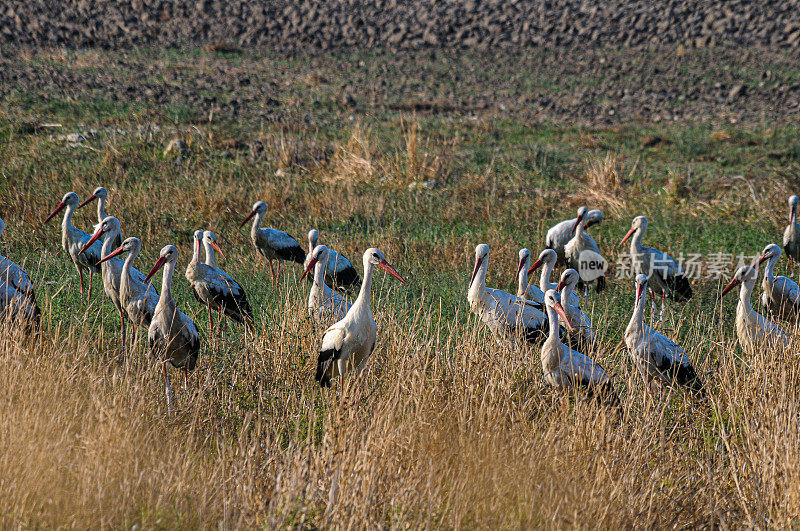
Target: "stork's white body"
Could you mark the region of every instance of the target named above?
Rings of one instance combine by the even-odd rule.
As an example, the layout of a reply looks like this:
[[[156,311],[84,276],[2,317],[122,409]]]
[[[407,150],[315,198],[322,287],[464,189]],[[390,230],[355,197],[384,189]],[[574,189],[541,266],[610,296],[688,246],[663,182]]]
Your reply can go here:
[[[591,251],[601,256],[598,246],[594,239],[585,231],[586,219],[586,207],[581,207],[578,218],[576,218],[576,222],[574,235],[565,246],[565,259],[568,266],[580,272],[580,260],[581,254],[587,251]],[[605,285],[605,278],[602,276],[591,282],[596,282],[596,290],[601,291]]]
[[[788,257],[792,261],[800,261],[800,225],[797,221],[798,204],[800,204],[800,199],[795,194],[789,198],[790,216],[789,223],[785,229],[783,235],[783,245]]]
[[[779,326],[767,319],[752,308],[751,299],[757,276],[757,270],[750,268],[754,271],[742,280],[739,291],[739,298],[736,310],[735,329],[740,343],[745,350],[752,353],[760,349],[777,345],[788,345],[790,337]]]
[[[251,213],[242,223],[246,223],[252,216],[253,220],[250,235],[254,246],[269,262],[274,282],[280,272],[280,266],[285,259],[303,265],[305,258],[305,253],[298,241],[287,233],[271,228],[260,228],[261,222],[267,210],[265,202],[259,201],[254,204]],[[273,259],[278,261],[278,271],[277,276],[271,267]]]
[[[137,238],[130,238],[125,241],[131,241],[131,248],[123,264],[120,281],[120,300],[130,321],[136,326],[149,328],[153,318],[159,300],[159,296],[152,283],[145,283],[143,275],[132,265],[141,250],[141,241]]]
[[[27,272],[15,262],[0,254],[0,316],[9,316],[13,318],[21,317],[30,322],[38,324],[40,312],[36,303],[34,286]],[[0,219],[0,237],[4,231],[5,227],[4,220]]]
[[[565,248],[567,244],[571,239],[571,231],[576,222],[577,218],[574,218],[562,221],[551,227],[547,232],[545,240],[545,246],[555,251],[559,262],[565,262]],[[600,223],[603,219],[603,213],[599,210],[595,209],[588,212],[585,227],[586,229],[595,224]]]
[[[578,274],[574,269],[568,269],[562,274],[560,286],[563,284],[560,293],[560,299],[568,302],[563,307],[573,332],[583,345],[589,346],[594,342],[595,336],[592,323],[590,317],[580,308],[580,301],[574,291],[577,284]]]
[[[309,294],[308,303],[308,307],[309,315],[319,323],[328,323],[341,320],[346,316],[351,307],[347,300],[341,295],[333,290],[325,283],[326,275],[326,268],[330,264],[330,260],[319,260],[314,264],[313,283]],[[326,249],[323,254],[331,252]],[[309,262],[312,254],[313,253],[309,253]]]
[[[761,298],[762,307],[771,315],[790,322],[796,322],[800,316],[800,286],[795,282],[787,277],[774,275],[774,268],[780,257],[781,251],[777,245],[771,244],[765,248],[765,253],[768,249],[772,252],[766,258],[767,262],[762,283],[763,291]]]
[[[325,270],[325,282],[334,287],[338,287],[349,288],[358,284],[360,278],[356,270],[350,260],[328,247],[328,257],[327,266]],[[304,269],[306,269],[311,260],[311,255],[318,244],[319,234],[316,229],[311,229],[308,235],[309,248],[308,253],[303,264]]]

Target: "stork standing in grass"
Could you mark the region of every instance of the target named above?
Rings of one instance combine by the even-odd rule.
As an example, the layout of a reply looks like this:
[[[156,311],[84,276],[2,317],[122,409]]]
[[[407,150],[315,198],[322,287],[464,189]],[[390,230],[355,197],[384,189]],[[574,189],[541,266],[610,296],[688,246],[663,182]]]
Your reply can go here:
[[[517,272],[517,291],[516,295],[519,299],[530,300],[539,304],[543,304],[544,298],[544,292],[538,287],[529,283],[528,278],[529,277],[528,270],[530,263],[531,252],[528,248],[524,248],[519,251],[519,262]]]
[[[61,201],[43,223],[46,223],[62,210],[66,209],[62,222],[62,246],[69,256],[79,273],[81,294],[84,295],[84,273],[89,272],[89,283],[88,298],[91,298],[93,274],[101,271],[98,263],[102,257],[100,244],[96,242],[82,252],[82,248],[91,236],[85,232],[74,227],[72,223],[73,215],[79,203],[79,197],[73,192],[67,192]]]
[[[343,319],[329,327],[323,334],[315,378],[321,387],[329,387],[333,378],[340,376],[342,391],[344,386],[343,377],[348,368],[358,367],[359,375],[363,370],[375,346],[377,335],[377,325],[372,315],[370,304],[371,298],[371,288],[374,267],[378,266],[406,285],[406,280],[387,262],[382,252],[375,248],[370,248],[363,254],[364,276],[359,295]]]
[[[16,318],[21,317],[33,326],[38,328],[41,312],[36,301],[34,286],[27,272],[20,266],[5,256],[0,255],[0,314]],[[6,226],[4,221],[0,218],[0,236],[2,236]]]
[[[102,259],[101,263],[112,260],[125,252],[129,253],[123,264],[120,278],[119,291],[119,299],[130,321],[137,327],[149,328],[159,300],[159,296],[153,285],[144,281],[144,276],[132,265],[142,249],[141,241],[134,237],[129,237],[116,249]]]
[[[560,281],[556,287],[556,291],[559,292],[560,300],[567,301],[562,305],[569,322],[570,327],[577,337],[581,347],[589,347],[593,344],[595,337],[591,320],[588,315],[581,310],[580,303],[574,305],[572,296],[580,278],[578,273],[574,269],[570,268],[564,271],[561,276]]]
[[[624,340],[633,363],[652,390],[654,381],[661,385],[686,387],[697,393],[704,393],[702,384],[694,368],[683,349],[670,339],[650,328],[644,321],[644,315],[646,304],[648,280],[646,275],[639,273],[636,277],[636,294],[632,317],[625,331]]]
[[[325,281],[331,286],[337,288],[350,289],[355,287],[359,284],[360,280],[358,273],[350,260],[328,247],[328,262],[326,268],[326,272]],[[311,229],[308,234],[309,250],[304,262],[304,269],[308,271],[308,265],[312,258],[312,253],[318,244],[319,236],[317,229]],[[313,281],[313,277],[309,277],[309,280]]]
[[[547,324],[545,315],[540,304],[524,300],[501,290],[486,287],[486,279],[489,261],[489,245],[481,244],[475,248],[475,263],[468,290],[467,298],[472,312],[477,314],[481,320],[495,335],[498,339],[502,338],[513,343],[520,340],[533,343],[541,343],[545,336]],[[505,341],[500,342],[505,346]]]
[[[744,266],[739,268],[730,282],[724,289],[720,298],[740,284],[739,298],[736,310],[735,326],[738,339],[743,348],[750,353],[754,353],[765,347],[773,347],[777,345],[789,345],[790,337],[778,326],[753,310],[751,303],[751,298],[758,274],[757,269],[751,266]]]
[[[298,241],[287,233],[271,228],[260,228],[262,220],[267,210],[267,205],[261,201],[257,201],[253,206],[251,211],[245,219],[241,222],[240,227],[245,225],[252,217],[251,238],[254,246],[269,262],[273,283],[277,281],[280,271],[280,265],[285,259],[303,265],[306,255]],[[277,274],[273,267],[273,259],[278,262]]]
[[[800,223],[797,222],[797,213],[800,200],[797,195],[792,195],[788,201],[790,210],[789,223],[785,229],[783,235],[783,245],[791,264],[793,273],[795,262],[800,261]]]
[[[581,207],[578,211],[578,215],[571,231],[572,238],[568,242],[565,247],[565,256],[568,266],[580,272],[580,262],[582,253],[589,252],[602,256],[596,243],[592,237],[584,231],[588,212],[587,207]],[[596,282],[595,288],[598,293],[604,289],[606,283],[604,274],[590,282]]]
[[[160,358],[165,384],[168,412],[172,412],[172,391],[166,365],[169,364],[184,371],[184,387],[188,387],[188,375],[196,366],[200,348],[200,338],[194,322],[178,308],[171,289],[174,272],[178,258],[178,249],[171,244],[162,248],[158,259],[145,279],[146,283],[160,268],[164,267],[160,297],[147,333],[149,339],[152,353]]]
[[[104,219],[108,217],[105,208],[108,197],[108,192],[106,188],[99,186],[93,192],[93,194],[77,207],[79,209],[89,204],[94,200],[98,201],[97,209],[98,221],[98,225],[93,226],[95,231],[98,229],[100,223],[102,223]],[[122,240],[121,233],[112,244],[115,249],[121,246]]]
[[[254,326],[254,317],[245,292],[244,288],[226,272],[217,266],[215,258],[215,251],[224,257],[223,253],[218,244],[215,235],[212,231],[206,230],[203,234],[202,241],[205,254],[205,264],[216,271],[225,284],[225,289],[217,294],[219,318],[218,323],[222,324],[222,313],[238,323],[243,323],[250,327]]]
[[[643,246],[642,240],[648,224],[645,216],[638,216],[633,219],[630,229],[620,243],[621,246],[630,238],[630,252],[635,274],[644,274],[648,277],[650,289],[656,296],[660,296],[662,303],[659,321],[663,321],[665,301],[667,297],[676,302],[687,302],[692,296],[692,290],[690,282],[679,262],[667,254],[650,247]]]
[[[330,263],[327,246],[319,245],[309,254],[309,260],[300,281],[313,269],[313,283],[309,294],[308,305],[309,315],[319,323],[327,323],[343,319],[351,306],[344,297],[333,290],[325,283],[326,269]]]
[[[775,277],[774,268],[781,255],[781,248],[775,244],[769,244],[764,248],[758,261],[758,265],[767,261],[762,282],[763,292],[761,298],[761,303],[766,312],[779,318],[793,323],[797,321],[800,316],[800,286],[792,280],[784,276]]]
[[[558,263],[564,263],[565,259],[565,247],[572,237],[571,231],[578,218],[574,218],[562,221],[551,227],[547,232],[545,240],[545,247],[552,249],[557,253]],[[594,209],[587,212],[584,228],[587,229],[593,225],[598,224],[604,220],[601,210]]]
[[[606,372],[598,363],[588,356],[563,344],[560,338],[559,325],[559,317],[569,326],[569,320],[560,301],[560,295],[556,290],[550,289],[545,294],[545,307],[547,312],[549,325],[549,334],[541,349],[540,356],[545,379],[552,387],[571,389],[579,387],[586,388],[591,395],[612,405],[618,405],[619,401],[610,378]]]

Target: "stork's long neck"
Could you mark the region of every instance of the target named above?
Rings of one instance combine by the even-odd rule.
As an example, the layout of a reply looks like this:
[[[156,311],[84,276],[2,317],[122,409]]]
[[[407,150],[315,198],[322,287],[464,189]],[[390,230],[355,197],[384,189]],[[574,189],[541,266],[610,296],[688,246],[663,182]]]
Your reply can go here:
[[[214,268],[217,268],[215,260],[214,250],[209,241],[203,240],[203,246],[205,253],[205,264]],[[199,255],[197,258],[199,262]],[[198,250],[198,256],[199,254],[199,248]]]
[[[76,209],[76,206],[72,204],[68,204],[65,209],[64,216],[62,220],[62,244],[65,250],[69,247],[69,237],[68,235],[76,230],[72,223],[73,215]]]
[[[324,283],[324,279],[327,267],[327,254],[324,258],[324,261],[321,256],[320,259],[316,262],[314,270],[314,275],[313,282],[316,287],[323,290]],[[371,282],[371,276],[370,279]]]
[[[547,304],[545,304],[548,320],[549,332],[547,342],[553,342],[560,347],[561,342],[559,334],[559,317],[554,307]]]
[[[549,260],[544,262],[540,276],[540,289],[545,292],[553,287],[551,284],[550,280],[555,264],[553,261]]]
[[[518,296],[523,296],[527,293],[528,283],[528,276],[529,258],[525,258],[523,261],[522,267],[519,271],[518,276],[518,288],[517,292]]]
[[[98,205],[97,209],[98,219],[101,223],[107,216],[105,209],[106,198],[102,196],[98,198]]]
[[[364,277],[358,298],[357,298],[352,307],[357,307],[362,311],[371,312],[370,304],[371,302],[371,287],[373,276],[373,264],[368,258],[364,260]],[[317,271],[315,268],[315,276]]]
[[[771,287],[774,285],[775,278],[774,273],[774,268],[780,256],[775,255],[770,257],[765,268],[764,273],[764,282]]]
[[[120,231],[116,229],[113,229],[107,233],[103,242],[101,250],[101,258],[104,258],[114,250],[114,245],[115,241],[120,235]]]
[[[309,244],[309,253],[313,252],[314,248],[317,246],[318,238],[318,237],[309,236],[308,240]]]
[[[471,283],[468,290],[468,300],[472,303],[476,302],[482,298],[486,291],[486,278],[488,267],[488,256],[482,262],[477,273]]]
[[[641,330],[643,327],[647,296],[647,290],[643,288],[641,295],[635,305],[633,313],[626,331],[626,335],[629,331],[636,330]]]
[[[129,290],[132,279],[131,273],[132,265],[139,253],[139,249],[133,248],[128,254],[123,264],[120,282],[120,291],[123,292]]]
[[[751,296],[756,280],[752,279],[741,283],[739,297],[739,306],[745,315],[750,319],[755,319],[755,312],[752,307],[751,302]]]
[[[263,212],[257,212],[254,217],[253,222],[251,228],[251,238],[255,241],[257,237],[259,228],[261,224],[264,214]]]
[[[176,266],[176,261],[172,260],[166,263],[163,268],[162,281],[159,304],[168,305],[171,307],[175,307],[175,302],[171,291],[171,287],[174,270]]]
[[[630,241],[630,249],[631,255],[639,254],[639,251],[643,249],[642,239],[645,231],[643,227],[639,227],[633,234]]]

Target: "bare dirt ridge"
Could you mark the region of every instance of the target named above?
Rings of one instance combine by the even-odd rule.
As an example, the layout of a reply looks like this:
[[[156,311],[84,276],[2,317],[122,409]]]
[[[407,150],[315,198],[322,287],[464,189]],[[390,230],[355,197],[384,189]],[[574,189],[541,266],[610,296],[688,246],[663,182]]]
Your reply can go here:
[[[800,12],[795,1],[723,0],[652,2],[648,0],[567,1],[477,0],[301,0],[297,1],[209,0],[184,1],[170,0],[79,0],[75,1],[9,0],[0,5],[0,41],[29,45],[90,46],[113,47],[140,44],[204,43],[222,41],[243,46],[264,45],[283,50],[326,50],[344,47],[404,49],[427,47],[474,47],[533,48],[545,45],[567,46],[618,46],[633,47],[652,44],[703,47],[721,44],[796,49],[800,46]]]

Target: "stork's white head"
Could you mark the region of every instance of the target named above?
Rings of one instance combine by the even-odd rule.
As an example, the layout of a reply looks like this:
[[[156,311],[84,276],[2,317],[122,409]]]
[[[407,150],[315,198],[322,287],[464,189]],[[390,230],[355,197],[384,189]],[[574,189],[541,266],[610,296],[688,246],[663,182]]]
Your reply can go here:
[[[305,270],[297,283],[301,282],[311,270],[315,267],[317,263],[327,264],[329,253],[328,248],[324,245],[316,245],[311,252],[309,262],[307,265]]]
[[[560,293],[564,287],[568,287],[573,290],[577,284],[580,278],[578,272],[574,269],[568,268],[561,274],[560,280],[555,289]]]
[[[564,323],[571,332],[573,330],[566,313],[561,303],[561,297],[558,291],[554,289],[550,289],[545,292],[544,297],[544,303],[547,308],[552,308],[562,319]]]
[[[43,222],[44,225],[46,223],[62,210],[67,207],[71,207],[73,208],[79,204],[79,198],[77,194],[73,192],[68,192],[63,196],[62,200],[51,213]]]
[[[524,248],[519,251],[518,257],[519,255],[519,260],[518,269],[516,275],[517,279],[519,279],[521,273],[528,265],[530,261],[531,254],[530,249]]]
[[[224,254],[221,249],[217,243],[217,240],[215,235],[211,230],[207,230],[202,233],[202,239],[204,243],[210,245],[216,252],[220,253],[220,255],[224,257]]]
[[[90,239],[83,246],[79,254],[81,254],[87,249],[104,234],[120,234],[120,222],[116,217],[108,216],[103,219]]]
[[[757,266],[766,261],[774,258],[776,260],[780,257],[782,253],[781,248],[776,244],[772,243],[765,246],[757,262]]]
[[[178,259],[178,249],[173,245],[166,245],[161,250],[159,254],[159,258],[156,262],[151,270],[146,277],[144,282],[147,283],[154,274],[166,263],[176,263]]]
[[[553,267],[555,265],[557,258],[556,252],[552,249],[544,249],[540,254],[536,261],[533,263],[528,271],[529,275],[538,268],[544,264],[546,264],[550,267]]]
[[[800,198],[796,195],[792,195],[788,201],[790,209],[790,225],[796,223],[798,206],[800,203]]]
[[[594,209],[589,211],[586,215],[585,228],[589,228],[590,226],[601,223],[604,219],[602,211],[598,209]]]
[[[134,255],[139,253],[141,249],[141,242],[138,238],[134,237],[130,237],[122,242],[122,245],[110,253],[105,257],[97,263],[101,263],[111,259],[125,252],[128,252]]]
[[[618,245],[621,246],[635,233],[639,230],[641,235],[646,231],[647,225],[647,221],[646,217],[641,215],[633,218],[631,225],[631,227],[624,237]]]
[[[92,195],[88,197],[85,201],[78,206],[79,209],[90,203],[96,199],[101,199],[106,200],[108,197],[108,192],[106,188],[99,186],[93,191]]]
[[[241,222],[240,227],[246,223],[253,217],[257,215],[264,215],[267,211],[267,205],[262,201],[256,201],[253,205],[251,211],[245,219]]]
[[[648,283],[648,277],[644,274],[638,274],[635,278],[636,290],[636,294],[635,303],[637,305],[642,296],[646,291]]]
[[[379,267],[384,270],[392,276],[407,285],[407,282],[394,268],[385,258],[382,252],[376,248],[368,248],[363,255],[363,262],[366,271],[368,263]]]
[[[204,231],[199,229],[194,231],[193,236],[193,261],[200,261],[201,258],[200,253],[201,255],[202,244],[204,236]]]
[[[475,249],[475,263],[473,271],[471,277],[469,286],[471,287],[473,282],[479,271],[484,264],[488,263],[489,253],[489,246],[486,244],[478,244]]]
[[[720,298],[727,294],[729,292],[735,287],[740,284],[745,284],[750,290],[754,286],[758,273],[756,268],[751,266],[743,266],[738,269],[730,282],[723,290],[720,296]]]
[[[319,237],[319,233],[317,229],[311,229],[308,233],[308,239],[309,245],[312,250],[316,248],[317,246],[318,241]]]
[[[584,223],[586,219],[588,211],[587,207],[581,206],[577,211],[577,217],[571,229],[570,233],[570,237],[574,236],[576,229]]]

